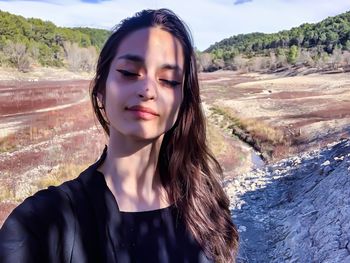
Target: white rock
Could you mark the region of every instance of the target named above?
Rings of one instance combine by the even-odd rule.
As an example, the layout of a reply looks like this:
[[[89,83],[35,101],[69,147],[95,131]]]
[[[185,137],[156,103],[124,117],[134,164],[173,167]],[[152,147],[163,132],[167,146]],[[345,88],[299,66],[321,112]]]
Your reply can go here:
[[[242,225],[238,227],[238,232],[241,232],[239,233],[244,232],[246,231],[246,227]]]
[[[326,161],[325,162],[320,165],[322,166],[326,166],[330,165],[330,161],[328,160]]]

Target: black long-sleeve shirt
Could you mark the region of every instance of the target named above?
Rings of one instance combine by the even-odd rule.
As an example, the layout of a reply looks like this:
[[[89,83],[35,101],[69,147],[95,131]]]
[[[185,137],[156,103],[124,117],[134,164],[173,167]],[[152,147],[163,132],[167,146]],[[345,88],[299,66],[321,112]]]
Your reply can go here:
[[[203,251],[187,229],[174,205],[169,207],[151,211],[133,212],[120,212],[114,197],[107,186],[103,174],[97,171],[98,166],[102,163],[106,156],[106,148],[100,159],[83,172],[75,179],[67,182],[57,187],[53,187],[43,190],[28,198],[11,213],[0,230],[0,263],[75,262],[79,263],[92,262],[96,263],[105,262],[137,263],[150,262],[154,263],[161,262],[181,262],[196,263],[213,262],[205,256]]]

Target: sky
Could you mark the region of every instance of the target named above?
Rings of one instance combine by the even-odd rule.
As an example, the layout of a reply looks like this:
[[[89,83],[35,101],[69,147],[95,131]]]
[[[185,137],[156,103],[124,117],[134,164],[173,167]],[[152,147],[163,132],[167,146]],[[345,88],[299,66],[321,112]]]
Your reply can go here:
[[[223,39],[237,34],[257,32],[272,33],[298,26],[304,23],[315,23],[327,18],[350,10],[350,0],[223,0],[60,0],[0,0],[0,10],[23,16],[27,18],[32,17],[50,21],[59,26],[72,27],[78,26],[111,29],[123,19],[132,15],[136,12],[145,9],[169,8],[177,14],[188,24],[194,39],[194,44],[199,50],[203,51],[211,45]]]

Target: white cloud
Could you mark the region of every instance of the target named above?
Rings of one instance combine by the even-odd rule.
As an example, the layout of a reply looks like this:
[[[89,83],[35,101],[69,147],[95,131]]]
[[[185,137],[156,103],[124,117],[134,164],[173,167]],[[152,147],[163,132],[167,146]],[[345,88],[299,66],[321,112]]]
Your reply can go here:
[[[64,0],[60,1],[54,0],[30,1],[0,1],[0,9],[6,11],[26,17],[36,17],[51,21],[60,26],[86,26],[110,29],[122,19],[146,8],[159,8],[163,7],[170,8],[187,22],[194,36],[195,44],[201,51],[210,45],[227,37],[241,33],[258,32],[264,32],[271,33],[297,26],[306,22],[317,22],[325,18],[350,10],[350,1],[346,0],[272,0],[254,0],[243,4],[235,5],[235,0],[194,0],[190,1],[178,0],[131,0],[127,1],[119,0],[104,1],[97,4],[84,3],[77,0]]]

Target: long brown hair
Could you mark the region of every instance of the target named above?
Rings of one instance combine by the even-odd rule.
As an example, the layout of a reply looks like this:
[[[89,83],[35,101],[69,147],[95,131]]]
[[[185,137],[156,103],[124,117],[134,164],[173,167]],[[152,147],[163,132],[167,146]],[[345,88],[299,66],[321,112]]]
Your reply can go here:
[[[185,70],[183,99],[176,123],[164,136],[159,155],[158,168],[163,185],[167,191],[170,200],[174,202],[184,220],[187,227],[204,250],[208,257],[213,259],[217,262],[235,262],[235,257],[238,245],[238,233],[231,219],[229,208],[229,201],[220,184],[220,177],[222,173],[221,167],[208,148],[206,140],[206,129],[205,120],[201,106],[195,54],[192,43],[192,39],[187,26],[181,19],[168,9],[160,9],[158,10],[144,10],[124,20],[116,27],[104,46],[100,54],[94,79],[91,84],[91,99],[95,114],[105,131],[109,136],[109,125],[98,99],[97,94],[101,94],[105,100],[105,86],[111,62],[115,56],[120,43],[129,33],[142,28],[158,26],[176,37],[182,45],[185,59]]]

